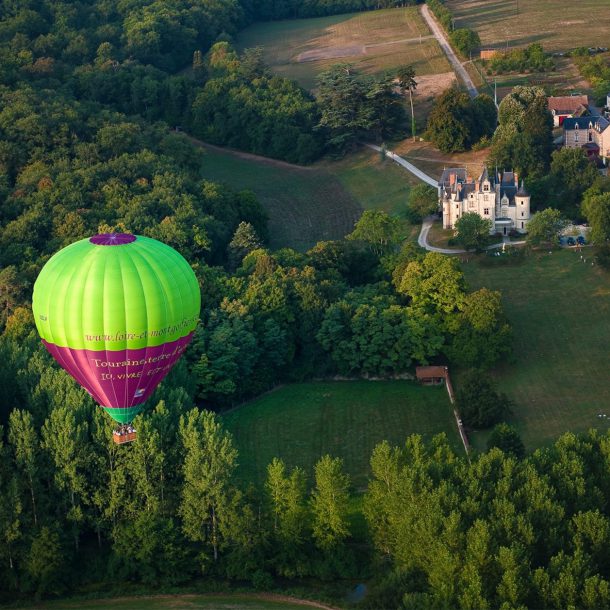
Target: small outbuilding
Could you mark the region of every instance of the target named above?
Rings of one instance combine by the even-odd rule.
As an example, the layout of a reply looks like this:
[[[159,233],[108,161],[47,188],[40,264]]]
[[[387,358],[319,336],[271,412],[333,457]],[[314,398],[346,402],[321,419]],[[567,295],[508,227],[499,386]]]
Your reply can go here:
[[[416,378],[424,385],[440,385],[448,376],[448,366],[421,366],[416,368]]]

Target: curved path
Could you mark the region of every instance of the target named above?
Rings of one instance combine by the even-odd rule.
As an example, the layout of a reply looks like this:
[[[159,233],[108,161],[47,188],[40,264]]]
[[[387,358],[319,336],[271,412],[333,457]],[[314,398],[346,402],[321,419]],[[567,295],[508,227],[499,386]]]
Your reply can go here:
[[[434,216],[429,216],[423,219],[422,225],[418,239],[418,245],[427,250],[433,252],[437,252],[445,254],[462,254],[468,251],[461,249],[446,249],[428,245],[428,234],[434,221]]]
[[[431,177],[398,155],[390,151],[386,150],[385,155],[406,169],[411,173],[424,182],[436,188],[438,187],[438,180]],[[371,144],[367,144],[368,147],[376,151],[381,152],[382,148],[379,146]]]
[[[427,250],[433,252],[438,252],[444,254],[464,254],[468,252],[467,250],[459,249],[455,249],[441,248],[433,246],[428,243],[428,235],[435,218],[434,216],[429,216],[424,218],[418,239],[418,245]],[[526,244],[525,240],[520,241],[509,241],[496,243],[489,246],[485,249],[489,250],[501,247],[505,243],[510,246],[516,246]]]
[[[456,73],[465,85],[470,96],[474,98],[478,95],[478,91],[468,73],[454,52],[447,39],[443,30],[429,10],[427,4],[421,4],[421,14],[436,38],[442,50],[443,50]]]

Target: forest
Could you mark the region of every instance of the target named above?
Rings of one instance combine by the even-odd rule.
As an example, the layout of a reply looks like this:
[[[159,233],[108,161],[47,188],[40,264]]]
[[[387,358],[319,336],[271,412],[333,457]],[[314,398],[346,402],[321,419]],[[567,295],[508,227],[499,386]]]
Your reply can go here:
[[[274,459],[260,488],[235,476],[240,457],[221,420],[222,412],[281,383],[340,374],[349,377],[390,376],[434,360],[482,371],[510,357],[510,327],[497,292],[469,289],[457,261],[406,243],[398,220],[382,212],[366,211],[346,239],[319,243],[308,252],[267,249],[267,214],[252,194],[200,179],[205,154],[181,130],[206,140],[307,163],[335,145],[352,146],[356,138],[335,121],[336,98],[324,108],[294,83],[268,74],[256,50],[236,56],[229,39],[254,18],[281,18],[374,8],[370,2],[254,3],[225,0],[206,4],[191,2],[2,0],[0,30],[0,394],[0,598],[1,602],[138,586],[150,591],[197,582],[207,587],[225,581],[267,590],[301,582],[332,583],[347,579],[366,579],[372,584],[367,607],[439,608],[610,607],[610,568],[605,551],[610,539],[608,438],[591,433],[583,437],[567,436],[525,458],[507,442],[469,460],[456,455],[442,436],[427,444],[413,436],[400,448],[381,443],[371,455],[371,475],[366,491],[354,489],[338,457],[323,455],[311,473]],[[187,353],[151,398],[148,412],[135,421],[139,439],[128,448],[113,444],[109,420],[82,389],[55,364],[37,338],[31,311],[31,288],[41,268],[55,251],[94,232],[127,231],[159,239],[180,251],[194,269],[202,292],[201,320]],[[357,93],[357,136],[379,137],[403,119],[389,112],[386,124],[370,120],[371,108],[392,107],[388,81],[348,78],[334,70],[323,77]]]

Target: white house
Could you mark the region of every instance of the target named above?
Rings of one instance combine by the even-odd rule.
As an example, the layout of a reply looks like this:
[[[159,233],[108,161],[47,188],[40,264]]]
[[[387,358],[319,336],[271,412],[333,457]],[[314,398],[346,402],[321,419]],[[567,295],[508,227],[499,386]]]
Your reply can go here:
[[[455,223],[464,213],[475,212],[484,218],[492,221],[491,233],[500,233],[506,235],[512,230],[522,233],[527,232],[527,224],[530,219],[530,195],[526,192],[522,180],[519,186],[518,173],[506,171],[498,174],[491,180],[486,168],[476,180],[469,177],[465,168],[446,168],[438,184],[439,204],[443,213],[443,229],[455,229]]]

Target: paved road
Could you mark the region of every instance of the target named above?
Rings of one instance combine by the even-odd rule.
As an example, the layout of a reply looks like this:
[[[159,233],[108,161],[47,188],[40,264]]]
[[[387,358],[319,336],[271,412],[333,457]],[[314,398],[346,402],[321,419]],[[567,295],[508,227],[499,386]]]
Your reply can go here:
[[[464,83],[470,96],[474,98],[478,95],[478,91],[472,80],[454,52],[452,48],[448,42],[444,32],[430,11],[427,5],[423,4],[421,7],[421,12],[423,17],[438,41],[441,47],[458,76]]]
[[[436,188],[438,187],[438,180],[431,177],[398,155],[390,151],[386,150],[385,155],[406,169],[411,173],[424,182]],[[368,147],[379,152],[382,150],[379,146],[371,144],[367,144]]]

